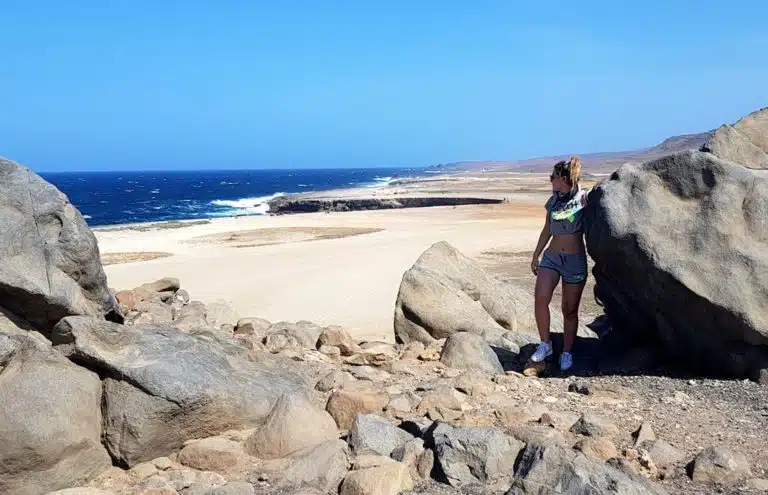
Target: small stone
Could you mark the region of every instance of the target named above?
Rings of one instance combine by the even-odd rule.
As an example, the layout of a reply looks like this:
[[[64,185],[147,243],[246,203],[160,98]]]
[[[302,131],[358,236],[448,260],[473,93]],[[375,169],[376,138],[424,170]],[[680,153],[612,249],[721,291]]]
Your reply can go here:
[[[570,431],[571,427],[578,421],[580,417],[578,414],[570,412],[552,411],[545,411],[540,415],[539,422],[544,425],[550,426],[560,431]]]
[[[417,408],[417,414],[424,415],[431,411],[434,412],[439,410],[454,411],[462,412],[461,404],[457,398],[453,395],[449,389],[443,389],[430,392],[424,395]]]
[[[548,396],[543,399],[543,402],[550,404],[556,403],[559,400],[555,397],[551,396]]]
[[[389,456],[394,450],[412,440],[413,436],[401,429],[396,427],[386,420],[373,414],[358,414],[350,428],[348,436],[348,443],[356,455],[370,455]]]
[[[666,469],[671,467],[683,460],[685,457],[685,453],[662,440],[650,440],[642,442],[639,446],[640,449],[647,452],[654,464],[661,469]]]
[[[733,453],[726,449],[721,447],[709,447],[698,454],[693,461],[691,472],[691,477],[694,482],[707,484],[719,484],[727,486],[732,486],[751,476],[751,473],[748,462],[743,454]]]
[[[419,459],[421,455],[425,450],[422,439],[418,438],[411,438],[408,442],[394,449],[391,454],[391,458],[406,465],[410,468],[416,468]]]
[[[495,414],[505,425],[514,425],[527,423],[537,421],[547,412],[547,408],[541,404],[535,403],[524,405],[519,405],[507,397],[504,403],[496,405]]]
[[[336,390],[331,395],[326,405],[326,409],[334,419],[338,427],[343,430],[348,430],[358,413],[362,414],[377,413],[382,411],[389,401],[389,397],[386,393],[362,386],[358,386]]]
[[[588,457],[601,461],[605,461],[618,456],[618,452],[614,444],[608,439],[601,437],[595,438],[585,438],[576,443],[574,447]]]
[[[390,366],[390,371],[396,374],[405,375],[416,376],[417,374],[408,364],[400,361],[394,361]]]
[[[383,463],[378,466],[349,472],[347,476],[344,480],[341,487],[341,495],[395,495],[413,488],[413,482],[408,467],[401,463],[394,461]]]
[[[612,422],[605,417],[590,413],[586,413],[575,423],[571,429],[573,433],[596,437],[599,436],[611,436],[618,435],[619,433],[618,427]]]
[[[359,380],[365,381],[378,382],[387,380],[391,375],[387,372],[370,366],[364,365],[362,366],[353,366],[349,371],[352,376]]]
[[[406,392],[406,393],[393,396],[390,400],[386,407],[386,411],[392,411],[397,414],[398,413],[404,414],[410,412],[418,405],[421,400],[420,397],[412,392]]]
[[[639,428],[633,435],[635,439],[634,446],[637,447],[644,442],[649,441],[655,440],[656,438],[654,431],[649,423],[643,422]]]
[[[401,360],[417,360],[421,353],[425,351],[425,347],[424,344],[418,341],[414,341],[407,344],[403,351],[401,356]]]
[[[356,380],[352,375],[344,371],[336,369],[330,372],[317,382],[315,389],[321,392],[326,392],[354,384]]]
[[[195,483],[197,476],[194,470],[186,469],[180,469],[167,472],[168,481],[175,490],[179,491],[190,487]],[[165,482],[164,477],[163,480]]]
[[[317,349],[320,353],[330,358],[331,360],[336,361],[340,360],[341,356],[341,351],[338,347],[334,346],[326,345],[322,345]]]
[[[239,470],[245,461],[246,455],[240,443],[221,437],[210,437],[193,443],[184,447],[179,454],[178,458],[178,462],[189,467],[203,471],[226,472]]]
[[[423,479],[429,479],[434,465],[434,450],[427,449],[419,456],[417,464],[417,472],[419,476]]]
[[[458,376],[454,382],[454,387],[461,392],[462,392],[473,398],[478,397],[482,397],[490,395],[494,389],[493,383],[490,379],[490,375],[481,372],[473,371],[467,371]]]
[[[243,481],[231,481],[222,486],[209,489],[202,495],[255,495],[255,490],[252,484]]]
[[[419,354],[418,359],[422,361],[438,361],[440,358],[440,350],[433,347],[429,347]]]
[[[329,326],[322,331],[318,339],[317,344],[319,346],[333,346],[338,348],[342,356],[351,356],[360,351],[360,347],[359,346],[345,329],[339,326]]]
[[[164,471],[170,469],[174,466],[173,462],[167,457],[160,457],[151,461],[155,466],[159,470]]]
[[[150,477],[158,473],[158,469],[153,463],[149,462],[144,462],[136,465],[128,471],[129,475],[138,481],[140,481]]]
[[[539,424],[523,424],[510,427],[509,431],[512,436],[523,443],[530,444],[536,444],[546,446],[566,446],[566,441],[562,433],[550,427]]]

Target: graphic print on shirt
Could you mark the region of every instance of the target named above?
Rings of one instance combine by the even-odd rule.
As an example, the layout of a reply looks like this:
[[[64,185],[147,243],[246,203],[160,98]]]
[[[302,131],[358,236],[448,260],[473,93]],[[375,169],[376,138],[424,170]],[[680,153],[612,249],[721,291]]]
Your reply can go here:
[[[571,223],[575,222],[577,213],[584,208],[585,204],[583,200],[584,193],[580,189],[573,198],[560,208],[552,209],[551,214],[552,219],[558,221],[567,220]]]

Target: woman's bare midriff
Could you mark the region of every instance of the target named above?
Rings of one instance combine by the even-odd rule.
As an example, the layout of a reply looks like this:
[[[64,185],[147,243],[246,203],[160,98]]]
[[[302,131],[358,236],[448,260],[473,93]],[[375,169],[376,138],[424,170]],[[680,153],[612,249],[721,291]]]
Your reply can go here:
[[[567,235],[562,235],[552,236],[551,240],[547,248],[547,251],[566,254],[580,254],[585,253],[585,249],[583,237],[583,234],[571,234]]]

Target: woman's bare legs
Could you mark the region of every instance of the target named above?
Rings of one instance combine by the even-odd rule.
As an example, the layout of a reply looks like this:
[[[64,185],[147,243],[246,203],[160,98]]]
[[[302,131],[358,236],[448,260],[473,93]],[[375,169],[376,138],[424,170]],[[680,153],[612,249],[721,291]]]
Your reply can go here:
[[[563,282],[562,287],[562,308],[564,323],[564,344],[563,351],[570,353],[577,333],[579,320],[578,316],[578,312],[583,290],[585,286],[585,283],[571,284]],[[537,307],[537,323],[538,321],[538,305]]]
[[[557,272],[544,268],[540,268],[537,275],[535,291],[535,318],[539,334],[542,342],[550,342],[550,316],[549,305],[551,301],[553,293],[559,281],[560,277]]]

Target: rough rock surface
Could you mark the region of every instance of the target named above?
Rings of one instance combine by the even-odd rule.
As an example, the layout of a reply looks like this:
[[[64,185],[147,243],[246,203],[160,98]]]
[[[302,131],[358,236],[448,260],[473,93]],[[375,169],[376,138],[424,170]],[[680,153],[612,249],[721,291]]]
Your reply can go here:
[[[669,356],[686,362],[698,371],[710,374],[737,376],[753,375],[768,364],[768,181],[743,168],[736,167],[708,153],[683,152],[638,166],[625,165],[591,194],[587,214],[587,246],[595,264],[593,272],[597,283],[595,293],[603,304],[615,330],[642,342],[661,345]],[[723,274],[728,274],[727,283],[723,283]]]
[[[742,454],[733,453],[726,449],[718,447],[709,447],[697,455],[692,464],[691,469],[691,477],[694,482],[711,484],[732,485],[741,481],[751,475],[749,465],[745,458]]]
[[[715,131],[713,135],[703,148],[721,158],[752,169],[768,169],[768,108],[763,108],[744,117],[732,125],[724,125]]]
[[[96,374],[75,365],[50,348],[50,344],[30,336],[0,334],[0,436],[2,443],[0,450],[0,493],[11,495],[18,494],[43,493],[82,484],[110,466],[112,461],[101,443],[101,382]]]
[[[227,353],[225,348],[200,336],[187,334],[172,328],[160,327],[127,327],[86,317],[68,317],[57,325],[52,336],[54,345],[71,359],[96,371],[104,377],[105,444],[113,457],[129,466],[167,454],[180,446],[184,440],[215,435],[229,429],[240,429],[258,425],[270,412],[278,398],[285,394],[301,396],[307,393],[306,384],[288,371],[279,372],[268,368],[266,362],[254,363]]]
[[[280,397],[266,418],[246,441],[246,450],[253,456],[264,459],[282,458],[302,450],[313,447],[326,441],[339,438],[336,425],[332,417],[325,411],[314,406],[303,396],[295,394],[286,394]]]
[[[473,427],[457,428],[441,422],[434,430],[432,435],[434,444],[435,460],[441,471],[441,475],[451,486],[460,487],[476,483],[492,483],[511,474],[518,454],[525,447],[523,443],[492,428],[484,427]]]
[[[466,332],[458,332],[451,335],[447,340],[442,350],[440,361],[444,364],[453,368],[480,371],[490,373],[503,373],[504,371],[498,357],[482,336]]]
[[[395,449],[401,447],[414,437],[407,432],[396,427],[386,420],[374,414],[358,414],[351,426],[348,435],[348,441],[355,455],[371,455],[390,456]]]
[[[80,213],[58,189],[28,169],[14,162],[0,158],[0,299],[7,310],[30,323],[46,335],[61,318],[71,315],[86,315],[122,321],[115,298],[109,291],[96,240]]]
[[[639,477],[631,476],[606,464],[588,458],[581,453],[555,446],[528,445],[523,452],[516,469],[513,485],[506,495],[523,495],[548,493],[569,494],[573,495],[586,493],[627,495],[666,494],[664,490]]]

